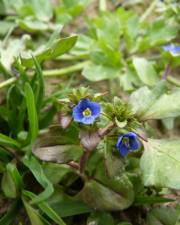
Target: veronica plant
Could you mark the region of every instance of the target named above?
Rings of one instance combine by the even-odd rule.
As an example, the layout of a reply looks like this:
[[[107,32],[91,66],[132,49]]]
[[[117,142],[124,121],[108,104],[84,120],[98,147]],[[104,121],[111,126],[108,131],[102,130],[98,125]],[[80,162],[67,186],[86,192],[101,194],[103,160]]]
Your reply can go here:
[[[13,162],[7,165],[2,181],[2,189],[5,196],[17,200],[21,197],[23,205],[29,214],[29,210],[35,212],[30,203],[32,203],[55,221],[60,220],[59,224],[64,224],[60,216],[68,216],[77,215],[78,211],[69,212],[69,207],[81,208],[81,212],[91,213],[97,210],[114,211],[122,210],[133,207],[137,204],[146,204],[173,201],[166,198],[159,192],[155,194],[149,194],[147,187],[156,193],[156,188],[180,188],[179,183],[179,140],[153,139],[147,126],[151,126],[150,120],[174,118],[180,115],[180,90],[171,91],[164,80],[151,90],[145,86],[132,93],[127,102],[118,97],[110,99],[103,93],[94,94],[92,90],[85,88],[73,89],[63,98],[54,98],[55,113],[51,105],[45,105],[43,96],[39,96],[37,90],[34,85],[38,83],[43,91],[42,73],[39,64],[33,58],[36,71],[35,82],[16,83],[24,88],[20,88],[18,93],[22,95],[21,91],[23,90],[26,98],[26,104],[24,109],[23,97],[19,99],[25,121],[21,121],[21,117],[17,117],[21,122],[21,126],[14,130],[12,138],[1,133],[1,143],[9,153],[14,155],[20,164],[28,170],[40,185],[45,189],[39,193],[26,190],[26,179],[21,177],[20,170]],[[44,120],[40,117],[38,112],[43,113],[43,117],[48,118],[53,121],[53,125],[41,124]],[[69,204],[63,213],[59,213],[57,205],[65,206],[65,202]],[[61,116],[61,122],[52,117],[58,112]],[[63,117],[66,119],[68,126],[62,126]],[[15,90],[11,90],[10,95],[14,97]],[[2,162],[6,163],[7,157],[12,157],[7,155]],[[142,145],[142,151],[135,153]],[[77,189],[74,189],[72,194],[73,185],[77,185]],[[53,215],[49,213],[49,209],[53,210]],[[24,117],[27,109],[28,118]],[[23,125],[29,123],[28,129]],[[48,111],[44,110],[44,106],[48,107]],[[18,183],[14,181],[14,177],[18,179]],[[13,104],[10,98],[9,106]],[[83,186],[79,185],[79,178]],[[9,190],[13,184],[13,191]],[[44,162],[39,162],[36,157]],[[67,187],[62,190],[61,186]],[[123,157],[118,154],[117,149],[120,153]],[[40,220],[40,215],[36,214]],[[15,117],[13,113],[13,122]]]
[[[63,0],[61,6],[55,5],[59,3],[55,0],[52,8],[50,0],[31,1],[19,0],[16,5],[9,1],[4,0],[0,3],[2,22],[2,28],[8,23],[8,32],[1,44],[1,61],[0,70],[5,79],[0,85],[2,90],[0,110],[0,177],[1,181],[0,200],[0,224],[26,224],[29,217],[28,224],[38,225],[49,224],[69,225],[84,224],[90,225],[95,224],[101,225],[142,224],[152,225],[157,224],[170,225],[179,224],[178,190],[180,189],[180,142],[177,136],[179,132],[180,100],[180,89],[167,83],[171,79],[171,84],[180,85],[177,81],[173,81],[178,74],[179,58],[171,56],[168,52],[174,55],[179,54],[179,46],[171,45],[162,50],[162,46],[172,42],[178,43],[179,22],[179,6],[176,10],[170,0],[163,3],[159,1],[122,1],[121,6],[114,4],[112,12],[106,12],[106,1],[100,0],[101,10],[94,19],[89,18],[89,23],[79,27],[78,31],[87,31],[86,33],[65,37],[69,28],[62,30],[62,25],[57,26],[56,22],[69,21],[80,13],[87,1],[83,0]],[[21,40],[21,35],[26,31],[35,33],[30,38]],[[157,2],[166,9],[166,14],[161,11],[157,11]],[[56,76],[53,82],[45,82],[46,76],[51,77]],[[90,81],[97,81],[92,90],[81,86],[93,86]],[[11,30],[11,21],[16,21],[15,27]],[[163,202],[170,207],[160,207]],[[59,69],[59,62],[66,67]],[[57,82],[57,75],[61,77],[61,82]],[[0,34],[4,36],[5,32],[1,28]],[[42,62],[43,72],[38,64]],[[56,82],[57,89],[53,88]],[[166,79],[162,79],[164,73]],[[173,7],[171,11],[167,9]],[[72,76],[68,77],[71,72]]]

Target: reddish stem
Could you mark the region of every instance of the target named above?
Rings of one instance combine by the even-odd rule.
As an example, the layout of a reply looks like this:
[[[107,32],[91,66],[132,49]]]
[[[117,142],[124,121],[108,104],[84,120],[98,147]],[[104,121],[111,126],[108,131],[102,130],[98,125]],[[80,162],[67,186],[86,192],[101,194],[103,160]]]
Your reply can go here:
[[[139,138],[146,142],[148,142],[148,139],[144,137],[137,133],[136,133]]]
[[[86,149],[81,157],[80,161],[79,168],[81,174],[84,174],[85,169],[87,160],[88,160],[90,153],[91,152],[87,150]]]
[[[170,63],[169,63],[166,68],[164,73],[162,77],[162,80],[167,80],[167,77],[171,71],[171,67]]]
[[[77,170],[79,170],[79,164],[73,161],[71,161],[66,164],[73,168]]]

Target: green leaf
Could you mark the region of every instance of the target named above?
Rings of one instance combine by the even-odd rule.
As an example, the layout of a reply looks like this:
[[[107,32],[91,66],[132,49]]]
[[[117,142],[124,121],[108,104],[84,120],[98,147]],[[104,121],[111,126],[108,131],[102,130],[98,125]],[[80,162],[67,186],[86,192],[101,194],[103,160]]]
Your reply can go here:
[[[52,4],[50,0],[37,0],[39,1],[34,0],[30,0],[30,4],[32,7],[36,15],[36,16],[39,20],[46,21],[50,20],[51,19],[53,15]]]
[[[6,167],[6,171],[3,176],[1,186],[3,191],[6,196],[10,198],[14,198],[18,196],[20,194],[21,190],[23,187],[23,183],[22,178],[18,171],[16,167],[13,163],[8,163]]]
[[[11,154],[2,147],[0,147],[0,155],[2,166],[4,162],[5,163],[7,164],[9,161],[9,156],[11,156]],[[3,173],[5,170],[5,168],[3,168]]]
[[[131,205],[134,200],[134,189],[132,184],[129,179],[124,173],[124,166],[121,160],[117,157],[112,157],[112,147],[115,145],[110,142],[105,142],[104,145],[98,146],[102,148],[104,154],[100,151],[96,152],[93,156],[91,164],[90,165],[88,161],[87,169],[94,164],[95,171],[93,171],[93,176],[91,180],[86,181],[83,188],[77,196],[80,196],[83,201],[92,207],[96,209],[105,210],[110,210],[114,211],[117,210],[121,210],[127,208]],[[109,152],[111,147],[111,153]],[[96,166],[98,162],[98,167]]]
[[[21,176],[18,170],[15,165],[16,164],[10,163],[8,163],[6,167],[8,172],[9,172],[11,176],[15,183],[16,187],[18,191],[22,191],[21,190],[23,187],[23,181]]]
[[[3,20],[1,21],[0,22],[0,26],[1,28],[0,32],[0,36],[4,36],[7,35],[8,31],[14,28],[14,23],[10,21]]]
[[[22,200],[27,213],[31,223],[31,225],[36,225],[34,224],[39,225],[45,225],[42,220],[40,215],[39,215],[38,211],[33,208],[22,196]]]
[[[90,57],[91,61],[95,64],[100,64],[109,67],[120,67],[121,65],[121,55],[119,51],[116,51],[111,48],[108,46],[101,46],[99,47],[90,47],[90,49],[92,49],[90,53]]]
[[[26,50],[26,46],[28,41],[30,40],[30,36],[28,35],[23,35],[21,39],[13,38],[8,39],[7,43],[1,42],[0,43],[0,60],[2,65],[8,70],[10,70],[12,65],[15,60],[15,57],[18,57],[21,52]]]
[[[30,52],[25,54],[21,54],[21,61],[23,65],[27,67],[31,67],[33,64],[33,60],[31,55],[34,55],[39,63],[45,60],[57,58],[59,56],[67,52],[75,45],[77,38],[77,36],[75,35],[70,37],[59,39],[54,40],[54,42],[49,46],[41,46],[38,50],[34,52]]]
[[[65,225],[65,223],[63,221],[55,211],[50,207],[48,203],[44,202],[42,202],[38,204],[39,208],[50,218],[56,223],[60,225]],[[32,198],[32,199],[36,197],[36,195],[31,192],[27,191],[23,191],[23,194],[28,197]]]
[[[53,195],[47,201],[52,208],[56,211],[56,213],[62,217],[66,217],[83,214],[86,213],[92,212],[93,210],[80,200],[77,200],[76,197],[71,197],[64,193],[60,188],[56,187],[55,191]]]
[[[65,38],[59,39],[59,40],[57,39],[51,47],[51,56],[52,58],[56,58],[61,55],[69,51],[75,44],[77,40],[77,35],[73,35],[73,36]]]
[[[12,138],[0,133],[0,144],[4,146],[7,146],[15,148],[20,148],[20,142],[19,144],[16,140],[12,139]]]
[[[144,24],[146,27],[145,31],[144,29],[145,36],[144,34],[144,38],[140,39],[139,43],[138,44],[138,48],[139,52],[144,51],[151,48],[155,46],[159,46],[165,44],[175,38],[177,34],[178,30],[177,25],[170,20],[163,19],[159,20],[159,19],[152,23],[148,23]]]
[[[161,119],[165,118],[176,117],[180,115],[180,90],[178,90],[168,94],[164,94],[158,99],[154,103],[149,109],[146,113],[145,117],[148,119]]]
[[[7,113],[9,128],[11,131],[12,135],[16,137],[18,132],[23,130],[24,128],[24,123],[26,112],[26,104],[24,96],[22,91],[22,87],[18,87],[20,86],[14,84],[8,89],[7,96]]]
[[[172,117],[176,117],[180,115],[180,93],[179,89],[178,89],[173,92],[169,92],[168,94],[164,93],[167,92],[167,89],[165,81],[160,81],[151,91],[148,87],[143,87],[134,92],[130,97],[130,99],[129,103],[134,114],[135,112],[138,117],[139,117],[144,120],[151,119],[163,119]]]
[[[2,178],[1,185],[1,187],[6,197],[11,198],[16,198],[17,196],[17,192],[15,183],[11,176],[8,172],[5,172]]]
[[[77,56],[83,56],[83,58],[88,56],[89,54],[90,46],[92,45],[93,41],[93,39],[88,36],[87,36],[83,34],[79,34],[78,37],[77,41],[75,45],[70,52],[71,52],[72,55]]]
[[[46,161],[54,162],[59,163],[66,163],[73,160],[74,161],[78,161],[82,155],[83,151],[82,147],[80,145],[78,135],[78,131],[77,127],[73,126],[69,127],[67,130],[61,129],[58,124],[57,128],[55,125],[51,130],[50,128],[49,132],[45,133],[38,138],[33,148],[33,153],[40,159]]]
[[[89,65],[85,66],[84,70],[82,71],[82,75],[87,79],[90,81],[97,82],[95,81],[108,80],[113,79],[119,76],[120,74],[120,69],[116,67],[108,67],[103,65],[97,64],[93,64],[93,63],[91,64],[87,64]]]
[[[66,163],[73,160],[74,161],[78,161],[83,152],[83,150],[81,146],[75,145],[57,145],[55,146],[37,147],[33,149],[33,153],[40,159],[44,161],[60,163]]]
[[[17,0],[15,5],[12,0],[4,0],[0,2],[3,2],[5,12],[9,13],[13,13],[12,12],[14,13],[14,11],[18,10],[18,8],[21,8],[23,4],[22,0]]]
[[[37,82],[34,82],[38,85],[37,86],[35,94],[36,100],[36,105],[37,113],[39,113],[43,102],[44,92],[44,83],[42,71],[40,66],[38,62],[34,56],[33,58],[34,63],[36,70],[36,76],[37,76],[36,78]]]
[[[175,118],[164,118],[166,119],[162,119],[162,122],[164,126],[167,130],[172,131],[175,125]]]
[[[131,107],[132,112],[139,116],[140,117],[144,117],[145,114],[148,110],[154,103],[166,90],[165,82],[160,82],[151,90],[147,87],[142,87],[135,91],[130,95],[129,104]]]
[[[116,225],[132,225],[132,223],[126,222],[121,222]],[[140,1],[142,0],[138,0],[136,1]]]
[[[79,138],[79,130],[78,130],[76,125],[74,124],[73,124],[67,129],[66,130],[61,128],[59,125],[60,124],[55,124],[49,128],[47,132],[46,132],[38,138],[34,148],[39,147],[55,146],[64,145],[75,145],[79,146],[81,144],[79,144],[80,142],[78,136]]]
[[[117,127],[122,128],[124,128],[127,124],[127,120],[121,121],[123,122],[119,121],[115,116],[115,122],[117,126]]]
[[[62,30],[63,26],[64,25],[59,24],[57,26],[56,24],[56,29],[54,31],[51,35],[48,41],[45,46],[47,47],[51,47],[54,42],[55,41],[59,38],[61,30]]]
[[[180,150],[179,152],[180,145],[180,141],[178,140],[166,140],[164,139],[160,140],[152,139],[148,139],[148,143],[144,143],[145,149],[140,161],[140,166],[143,173],[143,177],[144,183],[147,186],[151,186],[151,185],[159,187],[166,187],[178,189],[180,188],[180,178],[179,174],[180,168]]]
[[[44,173],[44,172],[40,164],[36,158],[32,156],[31,157],[30,159],[25,158],[23,159],[23,163],[27,166],[34,176],[39,183],[43,186],[45,190],[42,192],[37,196],[33,198],[31,203],[33,204],[37,203],[36,204],[42,201],[43,201],[51,196],[54,190],[52,183],[50,182]]]
[[[133,64],[136,70],[138,76],[141,81],[145,84],[151,86],[155,85],[158,81],[158,76],[152,64],[153,63],[148,62],[145,58],[141,58],[135,57],[133,59]]]
[[[165,20],[158,20],[153,23],[150,24],[150,28],[146,36],[151,46],[158,45],[165,43],[173,39],[176,35],[178,30],[177,31],[177,26],[172,25],[168,24]]]
[[[113,210],[113,211],[117,210],[121,210],[127,208],[132,204],[133,198],[134,197],[130,198],[132,199],[124,197],[121,192],[117,192],[119,191],[113,189],[113,187],[108,187],[107,185],[101,184],[101,180],[100,182],[93,180],[89,180],[91,181],[86,181],[84,186],[81,192],[79,193],[77,197],[79,197],[81,199],[88,205],[95,209],[104,210]],[[129,185],[128,182],[127,185]],[[110,184],[110,179],[109,182]]]
[[[41,21],[33,20],[32,20],[28,18],[29,19],[21,19],[17,20],[17,22],[21,29],[22,29],[28,32],[44,32],[50,30],[50,28],[49,24],[46,23]]]
[[[19,198],[18,200],[16,200],[12,203],[8,209],[7,213],[0,219],[0,225],[8,225],[12,224],[13,220],[16,218],[19,211],[21,207],[21,202]]]
[[[178,219],[180,214],[180,210],[177,208],[169,206],[170,207],[160,207],[151,209],[149,213],[148,211],[147,217],[147,221],[146,219],[147,225],[176,225],[174,224],[178,225],[179,224]]]
[[[39,119],[39,128],[41,129],[46,128],[50,125],[53,120],[54,117],[57,112],[57,107],[56,109],[55,105],[53,105],[49,107],[44,113],[42,112]]]
[[[154,196],[142,195],[143,196],[139,195],[141,196],[136,196],[135,199],[134,203],[137,204],[148,204],[163,203],[171,202],[175,201],[174,199],[166,198],[158,196]]]
[[[117,49],[119,48],[120,36],[122,31],[120,26],[119,19],[116,14],[114,14],[110,12],[104,12],[100,17],[96,17],[91,23],[93,24],[89,24],[93,27],[90,29],[94,29],[94,33],[95,39],[98,39],[98,42],[103,45],[110,46],[111,49]]]
[[[62,180],[62,179],[66,178],[67,174],[72,174],[72,170],[68,165],[52,163],[43,163],[43,169],[45,174],[49,179],[52,184],[57,184],[61,182]]]
[[[137,87],[142,85],[142,83],[139,78],[136,74],[137,73],[133,70],[129,68],[123,73],[125,74],[123,74],[119,77],[120,81],[120,85],[122,86],[124,91],[132,91],[136,88],[134,87]]]
[[[112,225],[116,224],[114,222],[114,220],[110,213],[106,212],[94,212],[92,213],[91,214],[89,218],[88,217],[87,225],[95,224],[98,225]]]
[[[38,134],[38,121],[36,109],[35,101],[33,92],[31,87],[29,83],[25,83],[24,91],[25,93],[26,102],[28,114],[29,126],[29,138],[32,144],[34,142]]]

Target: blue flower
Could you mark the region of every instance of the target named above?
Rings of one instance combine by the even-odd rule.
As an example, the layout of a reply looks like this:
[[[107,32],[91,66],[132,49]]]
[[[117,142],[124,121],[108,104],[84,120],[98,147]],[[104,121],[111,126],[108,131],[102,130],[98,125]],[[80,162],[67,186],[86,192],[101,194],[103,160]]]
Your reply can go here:
[[[84,124],[93,124],[96,118],[99,117],[101,109],[101,108],[100,104],[95,102],[91,102],[90,100],[85,98],[86,99],[81,100],[73,109],[73,113],[72,115],[74,119],[74,121],[83,123]]]
[[[170,52],[171,55],[176,56],[180,55],[180,46],[176,46],[173,44],[169,44],[164,46],[163,45],[163,49],[166,51]]]
[[[130,151],[133,151],[139,149],[141,145],[136,134],[132,132],[129,132],[125,134],[124,135],[119,137],[118,141],[116,146],[122,156],[126,156]]]

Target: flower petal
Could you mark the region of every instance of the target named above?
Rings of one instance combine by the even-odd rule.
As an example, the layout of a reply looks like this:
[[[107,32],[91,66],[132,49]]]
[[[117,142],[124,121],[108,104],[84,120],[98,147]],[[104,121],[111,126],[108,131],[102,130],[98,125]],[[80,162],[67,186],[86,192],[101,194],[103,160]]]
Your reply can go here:
[[[166,45],[162,47],[165,51],[169,51],[173,56],[177,56],[180,55],[180,46],[176,46],[173,44],[168,44],[170,45]]]
[[[83,113],[81,112],[83,112],[79,106],[80,105],[76,105],[73,109],[73,113],[72,114],[74,121],[81,122],[81,121],[83,118]]]
[[[94,123],[95,119],[93,116],[88,116],[90,117],[83,117],[82,121],[80,121],[84,124],[85,124],[89,125]]]
[[[82,122],[82,120],[84,116],[83,117],[83,112],[87,107],[88,103],[89,105],[89,101],[88,99],[84,99],[80,101],[73,109],[73,113],[72,115],[74,119],[74,121],[78,122]]]
[[[130,146],[131,150],[135,150],[139,149],[141,145],[140,141],[136,138],[131,138],[129,141]]]
[[[91,102],[89,105],[90,110],[92,111],[92,115],[96,118],[100,115],[101,108],[100,104],[95,102]]]
[[[180,46],[178,46],[174,47],[171,51],[171,54],[174,56],[178,56],[180,53]]]
[[[164,45],[162,48],[166,51],[172,51],[173,50],[175,46],[172,44],[167,44],[169,45]]]
[[[121,144],[119,148],[119,150],[120,154],[124,157],[128,155],[129,151],[129,149],[123,144]]]
[[[137,134],[136,134],[133,132],[129,132],[125,134],[124,133],[123,137],[133,138],[137,138]]]
[[[124,136],[120,136],[118,139],[116,146],[118,150],[119,149],[120,151],[120,147],[122,143],[123,137]]]
[[[85,99],[83,99],[78,103],[79,107],[84,111],[87,107],[88,108],[91,103],[89,99],[84,98]]]

